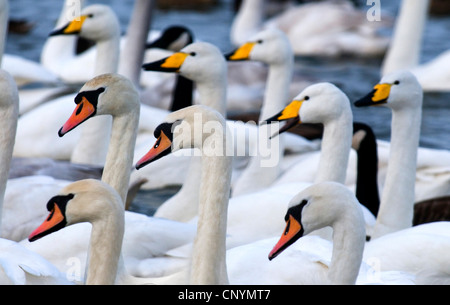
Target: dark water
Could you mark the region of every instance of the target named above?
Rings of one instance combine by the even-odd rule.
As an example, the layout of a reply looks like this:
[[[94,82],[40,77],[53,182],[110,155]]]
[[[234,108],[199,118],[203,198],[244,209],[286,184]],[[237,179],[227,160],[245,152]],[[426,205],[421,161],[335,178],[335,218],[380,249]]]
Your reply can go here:
[[[296,58],[296,72],[300,77],[320,81],[330,81],[339,86],[349,97],[352,101],[368,93],[379,80],[380,66],[382,59],[356,59],[344,58],[336,59]],[[222,0],[216,5],[207,9],[197,10],[155,10],[153,17],[152,28],[159,30],[173,24],[184,24],[191,28],[198,39],[212,43],[219,47],[225,53],[232,49],[229,39],[229,30],[234,14],[232,7],[232,0]],[[15,0],[10,2],[11,11],[10,15],[14,18],[27,20],[35,24],[34,29],[27,35],[9,34],[6,50],[7,53],[16,54],[39,62],[40,53],[44,42],[48,34],[52,30],[62,5],[63,0]],[[450,131],[450,93],[431,93],[425,95],[421,137],[420,146],[443,149],[450,149],[449,135]],[[431,16],[428,21],[424,36],[421,61],[425,62],[433,58],[442,52],[450,48],[450,17],[435,17]],[[390,120],[391,116],[389,109],[378,108],[360,109],[354,108],[354,120],[365,122],[373,127],[378,138],[388,140],[390,133]],[[134,1],[130,0],[100,0],[88,2],[107,4],[112,6],[121,20],[123,32],[125,32]],[[401,0],[381,0],[382,8],[382,18],[396,15]],[[172,189],[165,192],[154,194],[150,192],[140,195],[149,197],[153,201],[165,198],[176,191]],[[365,8],[365,1],[360,0],[361,6]],[[391,29],[386,29],[386,35],[391,34]]]

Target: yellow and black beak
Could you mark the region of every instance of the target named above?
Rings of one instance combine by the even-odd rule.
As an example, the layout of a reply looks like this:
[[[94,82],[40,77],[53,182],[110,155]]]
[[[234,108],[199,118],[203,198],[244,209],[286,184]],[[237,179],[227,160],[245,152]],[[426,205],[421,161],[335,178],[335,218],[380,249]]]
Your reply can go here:
[[[100,94],[105,91],[105,88],[100,88],[93,91],[85,91],[81,92],[76,96],[75,101],[77,105],[75,109],[70,117],[58,132],[58,135],[61,137],[82,123],[95,115],[97,110],[98,99]]]
[[[250,58],[250,54],[253,48],[256,43],[254,42],[247,42],[234,51],[230,53],[225,55],[226,60],[231,61],[240,61],[249,60]]]
[[[172,123],[164,123],[160,125],[155,130],[154,134],[157,139],[156,143],[154,145],[147,154],[140,159],[136,164],[135,168],[138,170],[143,167],[171,153],[172,151],[172,147],[173,135],[172,131],[173,125]]]
[[[354,105],[357,107],[372,106],[379,105],[387,103],[387,101],[389,97],[392,85],[393,84],[384,83],[382,84],[378,84],[375,86],[373,91],[371,92],[366,96],[355,102]]]
[[[85,21],[88,17],[87,15],[84,15],[77,18],[76,18],[69,23],[63,27],[55,30],[50,33],[49,36],[64,35],[66,35],[79,34]]]
[[[301,118],[300,120],[299,112],[304,101],[304,100],[298,101],[300,100],[294,100],[286,107],[280,112],[274,116],[270,118],[263,121],[262,123],[270,123],[275,122],[286,121],[286,124],[275,134],[270,138],[272,138],[288,130],[296,125],[301,123]]]
[[[46,220],[36,229],[29,235],[28,240],[31,242],[40,239],[40,238],[64,228],[67,224],[65,213],[67,203],[74,197],[73,193],[68,195],[58,196],[53,197],[47,204],[47,208],[50,213]]]
[[[283,234],[268,256],[269,260],[271,260],[277,256],[283,251],[296,241],[303,236],[303,232],[302,226],[299,221],[296,220],[294,216],[288,215],[286,222],[286,227]]]
[[[141,67],[146,71],[171,72],[179,72],[179,71],[185,60],[190,54],[182,52],[177,52],[172,55],[161,60],[145,64]]]

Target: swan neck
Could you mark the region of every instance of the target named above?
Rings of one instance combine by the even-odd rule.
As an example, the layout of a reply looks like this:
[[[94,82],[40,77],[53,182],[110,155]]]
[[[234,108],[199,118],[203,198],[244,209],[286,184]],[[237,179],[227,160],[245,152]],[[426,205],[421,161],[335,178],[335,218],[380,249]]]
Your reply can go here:
[[[260,120],[263,120],[267,118],[280,111],[280,109],[283,109],[289,101],[289,89],[292,79],[293,70],[292,68],[293,62],[294,61],[290,60],[282,64],[274,64],[270,65],[268,73],[267,82],[267,86],[265,91],[264,100],[260,116]]]
[[[201,176],[199,200],[199,212],[197,228],[197,235],[193,247],[190,277],[190,284],[228,284],[228,278],[226,264],[226,239],[227,213],[230,189],[231,173],[231,157],[225,155],[221,156],[207,156],[203,149],[202,162],[203,166]],[[227,140],[218,138],[217,141],[223,141],[224,148]]]
[[[263,23],[264,9],[264,0],[243,0],[239,9],[233,21],[231,29],[231,40],[234,45],[240,45],[244,43],[253,35],[260,29]]]
[[[92,224],[91,236],[89,249],[86,278],[85,285],[111,285],[115,284],[119,263],[122,258],[121,253],[122,244],[124,232],[124,209],[120,206],[114,209],[114,212],[96,219]]]
[[[409,69],[418,65],[419,63],[423,33],[425,27],[429,5],[429,0],[416,1],[402,0],[400,9],[395,26],[392,40],[384,61],[382,69],[382,76],[399,70]]]
[[[1,166],[0,175],[0,236],[1,234],[1,225],[3,206],[4,198],[11,164],[17,127],[17,121],[19,114],[19,99],[16,87],[11,87],[16,85],[11,79],[10,83],[10,88],[16,91],[13,96],[13,103],[7,106],[1,107],[0,112],[0,128],[3,132],[0,136],[0,162]]]
[[[359,206],[353,208],[354,213],[346,213],[346,217],[341,217],[337,223],[333,224],[333,248],[331,261],[328,276],[330,284],[345,285],[355,285],[361,264],[364,250],[365,240],[365,225],[363,220],[364,218]]]
[[[7,1],[2,1],[2,8],[0,11],[0,67],[2,66],[1,65],[5,48],[5,44],[6,42],[8,25],[9,15],[9,2]]]
[[[128,27],[125,46],[121,54],[121,57],[119,69],[119,73],[127,77],[137,86],[139,85],[142,64],[144,57],[145,49],[145,45],[150,27],[154,1],[142,0],[136,0],[131,18]]]
[[[126,115],[118,116],[114,116],[113,119],[109,148],[102,177],[102,181],[108,184],[116,190],[125,204],[133,162],[134,150],[136,141],[139,115],[139,107],[135,107],[137,108]]]
[[[95,76],[108,73],[117,73],[118,69],[119,58],[120,50],[120,39],[119,35],[115,35],[115,36],[105,40],[97,41],[96,45],[97,47],[96,63],[95,70]]]
[[[351,112],[346,112],[337,120],[324,123],[324,130],[323,134],[321,152],[317,175],[315,181],[316,183],[326,181],[333,181],[345,184],[346,174],[351,146],[352,134],[353,129],[352,124],[353,119]]]
[[[196,82],[196,87],[200,97],[200,104],[210,107],[215,110],[219,112],[222,116],[226,117],[226,112],[227,92],[226,94],[227,86],[227,81],[225,77],[221,77],[219,78],[211,79],[207,81],[201,82]]]
[[[398,111],[393,111],[392,117],[391,134],[391,140],[389,162],[378,215],[372,238],[375,238],[388,233],[411,227],[413,219],[413,207],[415,196],[415,182],[417,162],[417,152],[419,143],[421,120],[421,108]]]

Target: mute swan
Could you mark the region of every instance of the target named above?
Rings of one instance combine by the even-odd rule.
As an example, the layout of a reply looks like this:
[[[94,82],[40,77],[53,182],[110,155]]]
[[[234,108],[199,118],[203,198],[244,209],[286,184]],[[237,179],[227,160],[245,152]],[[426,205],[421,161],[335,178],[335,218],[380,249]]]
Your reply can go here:
[[[265,0],[244,0],[232,24],[230,33],[232,44],[241,45],[262,28],[276,27],[284,31],[290,39],[295,55],[329,56],[339,56],[344,54],[362,56],[378,56],[385,53],[390,39],[377,34],[378,26],[384,26],[384,22],[369,22],[365,11],[358,10],[348,1],[327,1],[300,5],[289,8],[285,12],[266,21],[263,20],[263,7]],[[317,23],[317,19],[323,22]]]
[[[417,153],[420,133],[423,93],[421,86],[415,76],[407,71],[400,71],[385,76],[369,95],[355,102],[355,106],[380,105],[386,106],[392,110],[391,139],[389,163],[380,203],[380,207],[372,237],[376,238],[388,233],[411,227],[413,216],[413,207],[415,196],[415,182],[417,163]]]
[[[140,279],[130,276],[127,272],[121,257],[121,251],[125,228],[125,221],[123,203],[120,196],[111,186],[98,180],[92,179],[85,179],[70,184],[60,191],[58,195],[51,198],[47,204],[47,208],[51,213],[45,221],[29,235],[29,241],[33,242],[47,235],[66,227],[77,223],[90,222],[92,226],[87,266],[84,283],[88,285],[105,285],[137,283],[143,284],[148,283],[145,279]]]
[[[190,271],[188,273],[188,284],[227,284],[228,280],[225,258],[226,246],[225,240],[226,234],[228,198],[230,189],[232,156],[231,158],[227,134],[229,131],[222,115],[206,106],[196,105],[171,113],[155,131],[155,136],[158,140],[151,150],[136,163],[136,168],[139,169],[152,162],[179,149],[195,147],[201,149],[202,166],[200,176],[197,233],[193,246]],[[206,124],[214,125],[210,131],[205,133],[203,129]],[[193,128],[200,127],[201,135]],[[198,114],[202,115],[202,120],[198,121]]]
[[[108,153],[102,177],[102,181],[108,184],[116,190],[120,196],[123,205],[126,199],[133,159],[133,152],[136,139],[140,107],[138,91],[129,79],[117,74],[103,74],[86,83],[80,91],[75,100],[77,104],[74,112],[60,130],[59,135],[64,136],[80,124],[85,124],[86,120],[98,115],[109,115],[113,116],[112,133]],[[126,213],[127,220],[126,233],[127,239],[140,240],[150,244],[137,247],[131,243],[124,242],[125,263],[131,262],[135,269],[145,259],[149,260],[154,256],[161,256],[170,248],[180,246],[187,242],[191,242],[195,231],[192,225],[171,225],[172,229],[181,228],[182,232],[164,232],[164,228],[170,228],[170,224],[166,222],[160,222],[139,216],[134,213]],[[41,242],[45,245],[55,243],[64,245],[64,253],[59,253],[63,258],[72,257],[78,257],[84,253],[89,232],[85,227],[76,226],[72,231],[67,230],[61,235],[55,235],[54,239]],[[54,257],[53,252],[49,253],[49,247],[44,247],[37,242],[26,246],[59,265],[61,257]],[[72,238],[73,245],[64,244],[60,239],[70,232],[78,238]],[[143,232],[137,227],[148,228]],[[151,236],[158,232],[157,236]]]
[[[29,235],[29,241],[32,242],[46,235],[75,223],[88,221],[92,223],[92,230],[89,250],[90,248],[88,267],[86,274],[86,284],[111,285],[115,283],[117,274],[124,231],[125,224],[123,203],[119,195],[108,185],[97,180],[80,180],[63,188],[58,196],[52,197],[47,204],[47,208],[51,213],[47,219],[35,230]]]
[[[327,83],[319,83],[308,87],[297,95],[290,104],[279,114],[266,121],[283,120],[292,117],[297,122],[296,117],[300,116],[302,122],[307,123],[324,123],[324,133],[318,168],[316,168],[317,174],[315,178],[318,181],[335,181],[344,184],[346,175],[352,135],[352,114],[349,101],[345,94],[333,84]],[[264,190],[254,193],[231,198],[228,211],[227,244],[231,247],[274,236],[281,230],[280,225],[275,219],[284,215],[286,206],[292,197],[305,187],[311,185],[311,181],[306,182],[296,181],[276,184]],[[291,174],[301,176],[301,170]],[[287,130],[287,126],[281,129]],[[248,215],[252,215],[250,220]]]
[[[247,245],[230,250],[227,254],[230,278],[239,284],[313,284],[324,285],[335,284],[344,285],[372,283],[377,284],[389,284],[394,274],[390,273],[391,278],[386,278],[387,274],[378,272],[362,261],[365,244],[365,235],[364,222],[361,206],[355,197],[354,193],[340,183],[325,181],[311,186],[303,190],[290,201],[285,218],[286,227],[281,238],[264,240],[256,244],[260,253],[254,252],[247,252],[252,245]],[[308,236],[311,232],[331,225],[333,232],[333,244],[314,236]],[[406,273],[395,272],[395,283],[408,284],[414,283],[414,277]],[[270,244],[274,248],[270,251]]]
[[[254,36],[246,43],[230,54],[225,57],[230,61],[239,60],[254,60],[262,62],[269,65],[269,71],[263,104],[260,114],[260,120],[264,119],[286,106],[289,99],[289,87],[292,80],[294,58],[291,46],[286,36],[282,31],[275,29],[270,29],[259,33]],[[272,153],[277,153],[279,161],[273,166],[261,167],[261,155],[259,154],[251,159],[249,164],[241,175],[233,185],[232,191],[234,196],[241,195],[265,188],[274,182],[278,177],[280,173],[284,149],[284,136],[280,141],[277,152],[273,151]]]

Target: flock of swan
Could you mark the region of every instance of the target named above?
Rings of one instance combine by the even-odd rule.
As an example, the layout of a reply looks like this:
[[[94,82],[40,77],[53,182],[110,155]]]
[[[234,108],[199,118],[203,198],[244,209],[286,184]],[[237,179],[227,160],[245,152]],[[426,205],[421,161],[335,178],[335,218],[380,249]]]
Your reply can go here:
[[[427,1],[402,1],[392,45],[366,24],[359,11],[346,1],[326,1],[301,5],[276,18],[263,22],[263,0],[244,0],[232,26],[231,37],[237,49],[225,55],[213,44],[196,40],[190,30],[181,26],[172,27],[157,36],[149,31],[149,14],[152,4],[150,0],[136,0],[128,36],[121,37],[118,18],[109,6],[96,4],[83,7],[79,16],[74,15],[67,3],[43,50],[41,70],[67,83],[84,83],[75,94],[60,88],[25,94],[18,89],[19,78],[5,68],[0,71],[0,225],[0,284],[398,284],[450,284],[450,218],[437,218],[430,222],[412,226],[417,199],[448,196],[450,180],[443,174],[435,187],[416,178],[432,166],[442,165],[443,173],[450,162],[449,152],[419,148],[423,98],[427,85],[417,65],[420,37],[411,38],[413,27],[405,22],[415,16],[416,26],[424,27]],[[345,92],[332,83],[322,82],[293,87],[293,64],[295,54],[338,55],[361,51],[363,55],[379,54],[388,50],[381,78],[371,91],[357,101],[350,101]],[[264,63],[268,72],[258,80],[263,82],[263,100],[258,107],[258,124],[243,124],[227,118],[231,88],[243,85],[230,76],[257,72],[241,61]],[[136,185],[148,189],[181,184],[181,189],[159,207],[153,217],[128,211],[126,207]],[[353,121],[352,104],[356,107],[386,106],[392,113],[390,142],[376,141],[370,126]],[[274,166],[261,167],[264,157],[258,151],[257,134],[274,126],[281,126],[267,138],[280,144],[271,152],[279,158]],[[322,125],[320,140],[311,141],[292,132],[294,128],[309,123]],[[96,46],[80,54],[73,52],[77,37],[93,40]],[[8,0],[0,0],[0,26],[5,29],[8,18]],[[405,50],[415,58],[408,60],[397,41],[406,38],[414,47]],[[148,101],[162,96],[169,91],[163,108]],[[248,154],[239,156],[235,143],[242,139]],[[314,28],[319,13],[326,23]],[[300,13],[306,23],[297,22]]]

